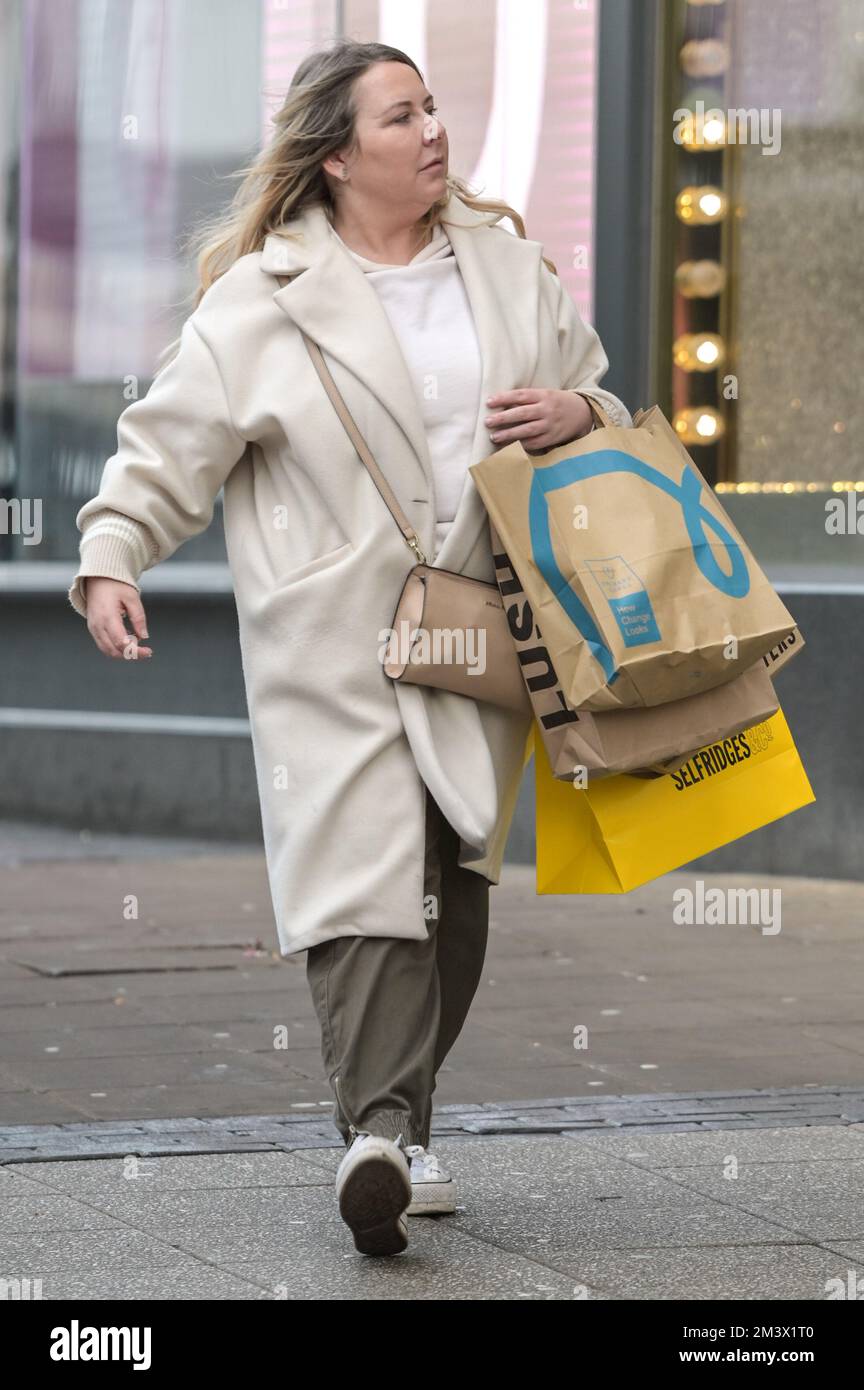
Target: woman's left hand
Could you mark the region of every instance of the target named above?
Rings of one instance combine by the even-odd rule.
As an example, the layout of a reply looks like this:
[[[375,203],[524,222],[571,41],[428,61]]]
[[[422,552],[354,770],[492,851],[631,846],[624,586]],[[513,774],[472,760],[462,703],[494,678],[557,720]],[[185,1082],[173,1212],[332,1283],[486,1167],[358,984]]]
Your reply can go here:
[[[531,387],[502,392],[487,398],[488,413],[485,423],[493,443],[503,445],[519,439],[529,455],[573,441],[592,430],[593,414],[585,397],[570,390]]]

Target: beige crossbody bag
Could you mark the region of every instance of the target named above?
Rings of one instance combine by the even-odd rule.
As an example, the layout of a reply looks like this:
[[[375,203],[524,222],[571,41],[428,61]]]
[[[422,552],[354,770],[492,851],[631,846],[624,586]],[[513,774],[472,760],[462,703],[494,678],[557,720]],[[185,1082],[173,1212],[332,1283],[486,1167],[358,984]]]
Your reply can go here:
[[[382,669],[395,681],[434,687],[529,714],[532,708],[498,586],[427,563],[415,531],[370,452],[330,374],[320,348],[301,330],[314,366],[353,445],[418,561],[406,578],[391,625],[396,635],[396,649],[392,642]],[[285,284],[288,277],[278,277]]]

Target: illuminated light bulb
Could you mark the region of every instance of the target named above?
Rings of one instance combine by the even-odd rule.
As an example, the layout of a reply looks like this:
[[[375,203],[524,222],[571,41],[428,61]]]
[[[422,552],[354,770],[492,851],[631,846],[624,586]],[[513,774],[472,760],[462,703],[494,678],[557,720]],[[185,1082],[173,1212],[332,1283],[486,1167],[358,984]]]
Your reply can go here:
[[[695,354],[699,362],[709,367],[716,365],[721,355],[721,348],[713,338],[706,335],[702,340],[698,342],[695,350]]]
[[[723,75],[728,70],[730,55],[729,46],[723,40],[713,38],[698,40],[691,40],[685,43],[679,52],[679,59],[682,70],[690,77],[699,78],[711,78]]]
[[[719,222],[725,217],[728,210],[728,199],[721,189],[712,185],[693,186],[688,184],[676,197],[675,210],[680,221],[692,225],[713,225]]]
[[[698,261],[684,261],[676,268],[675,277],[676,288],[687,299],[716,297],[726,287],[726,269],[716,260],[705,259]]]
[[[693,114],[682,120],[678,127],[680,142],[686,150],[692,152],[707,149],[720,149],[726,142],[726,121],[723,112],[713,109],[701,116]]]
[[[675,413],[672,424],[684,444],[704,444],[713,443],[725,434],[725,424],[719,412],[711,406],[696,406],[685,408]]]
[[[686,371],[711,371],[718,367],[725,357],[725,344],[719,335],[711,333],[688,333],[678,336],[673,345],[673,358],[675,365]]]

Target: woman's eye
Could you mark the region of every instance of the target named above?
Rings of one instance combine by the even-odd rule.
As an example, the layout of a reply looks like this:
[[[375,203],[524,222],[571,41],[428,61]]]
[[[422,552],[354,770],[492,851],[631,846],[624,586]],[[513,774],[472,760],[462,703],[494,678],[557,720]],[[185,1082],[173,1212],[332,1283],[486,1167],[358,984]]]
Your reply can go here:
[[[394,123],[405,123],[410,117],[410,113],[406,113],[398,118],[394,118]],[[437,106],[428,109],[425,113],[427,115],[435,115],[439,109]]]

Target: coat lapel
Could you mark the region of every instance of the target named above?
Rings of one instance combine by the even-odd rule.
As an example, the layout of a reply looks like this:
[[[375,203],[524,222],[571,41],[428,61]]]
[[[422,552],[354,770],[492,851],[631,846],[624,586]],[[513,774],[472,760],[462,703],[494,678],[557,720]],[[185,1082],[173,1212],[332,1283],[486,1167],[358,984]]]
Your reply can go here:
[[[434,480],[419,398],[393,327],[371,283],[331,233],[323,205],[310,205],[286,230],[293,236],[270,234],[265,240],[260,268],[272,274],[296,277],[273,293],[274,302],[329,355],[362,381],[398,424],[411,447],[418,470],[416,484],[433,496]],[[443,218],[473,314],[482,357],[482,381],[469,465],[494,452],[485,425],[487,395],[532,383],[538,355],[539,264],[542,252],[541,243],[511,236],[489,239],[486,228],[499,214],[477,213],[451,192]],[[487,514],[471,477],[467,471],[459,506],[435,564],[459,571],[469,558]],[[428,534],[423,538],[429,561],[435,518],[430,518]],[[388,477],[404,509],[408,509],[397,478]]]

